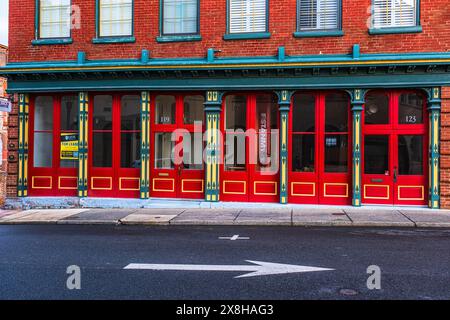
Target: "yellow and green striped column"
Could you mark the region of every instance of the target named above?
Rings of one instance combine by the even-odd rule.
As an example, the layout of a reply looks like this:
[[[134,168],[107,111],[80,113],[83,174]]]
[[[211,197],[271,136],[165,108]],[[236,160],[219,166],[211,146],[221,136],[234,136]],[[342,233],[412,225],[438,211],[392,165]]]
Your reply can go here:
[[[19,131],[18,152],[19,153],[18,182],[17,191],[18,197],[28,197],[28,158],[29,114],[29,94],[19,94],[19,120],[18,127]]]
[[[220,197],[220,179],[219,175],[220,163],[220,118],[222,107],[222,101],[223,93],[218,91],[207,91],[206,96],[206,101],[204,105],[206,124],[206,150],[205,186],[206,184],[205,193],[205,200],[208,202],[218,202]]]
[[[352,173],[352,182],[353,188],[352,205],[356,207],[361,207],[361,156],[362,134],[361,132],[362,128],[362,116],[363,106],[365,102],[365,95],[368,90],[358,89],[353,89],[348,91],[351,97],[352,113],[353,139],[352,148],[352,162],[353,166]]]
[[[283,90],[277,92],[279,109],[280,115],[279,133],[280,137],[280,146],[279,150],[280,154],[280,166],[279,170],[280,176],[279,192],[281,204],[288,204],[288,189],[289,184],[288,177],[288,136],[289,116],[291,103],[292,91]]]
[[[140,199],[148,199],[150,196],[150,155],[150,96],[149,92],[141,92],[141,162],[140,185]]]
[[[427,88],[428,98],[429,126],[429,207],[432,209],[440,209],[440,129],[441,107],[441,87]]]
[[[78,167],[78,196],[82,198],[88,196],[88,149],[88,120],[89,98],[87,92],[80,92],[79,95],[79,102],[78,100],[79,110],[78,114],[79,118],[79,145],[78,158],[79,162]]]

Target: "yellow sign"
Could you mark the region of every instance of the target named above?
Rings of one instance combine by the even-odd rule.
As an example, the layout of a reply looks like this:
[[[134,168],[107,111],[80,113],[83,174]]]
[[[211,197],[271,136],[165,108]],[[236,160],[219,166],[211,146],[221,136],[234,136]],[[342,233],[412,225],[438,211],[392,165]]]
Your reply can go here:
[[[60,157],[61,160],[78,160],[78,134],[76,133],[61,133]]]

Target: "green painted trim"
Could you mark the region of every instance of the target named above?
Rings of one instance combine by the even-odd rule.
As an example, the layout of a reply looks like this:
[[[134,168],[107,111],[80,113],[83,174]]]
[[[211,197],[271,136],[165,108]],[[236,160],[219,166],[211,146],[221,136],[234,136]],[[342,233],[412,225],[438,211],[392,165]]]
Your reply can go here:
[[[134,39],[134,20],[135,6],[135,2],[136,1],[132,0],[132,9],[131,16],[132,14],[131,29],[131,34],[127,35],[123,35],[114,37],[102,37],[100,34],[100,1],[102,0],[94,0],[96,1],[95,12],[95,18],[96,36],[93,40],[92,42],[95,43],[128,43],[135,42],[135,40],[131,41],[131,39]],[[115,39],[113,38],[122,39],[129,39],[125,41],[112,42],[109,42],[110,39]],[[101,42],[102,39],[105,39],[105,42]]]
[[[141,94],[141,146],[140,185],[140,199],[148,199],[150,196],[150,93],[144,90]]]
[[[304,31],[294,32],[294,37],[299,38],[321,37],[340,37],[344,36],[344,31],[342,30],[332,30],[328,31]]]
[[[74,43],[72,38],[61,38],[55,39],[57,38],[54,39],[40,39],[32,40],[32,44],[33,46],[48,45],[66,45]]]
[[[199,41],[201,40],[200,31],[200,0],[196,0],[197,2],[197,24],[196,22],[197,29],[195,33],[189,33],[177,34],[165,33],[164,30],[164,0],[159,0],[159,4],[160,8],[159,13],[159,24],[160,36],[158,37],[157,38],[157,42],[171,42],[192,41]],[[188,37],[193,37],[193,39],[191,40],[183,40],[165,41],[166,39],[171,38],[177,38],[178,36],[181,40],[181,38]],[[195,39],[195,37],[200,37],[200,39]],[[159,41],[158,40],[159,38],[161,40]]]
[[[156,38],[156,41],[160,43],[183,42],[187,42],[200,41],[202,40],[202,36],[200,35],[178,35],[176,36],[161,36]]]
[[[84,134],[88,132],[88,101],[89,97],[87,92],[79,92],[78,97],[78,132],[79,136],[78,165],[78,197],[83,198],[88,197],[88,179],[87,174],[88,156],[89,148],[88,137]]]
[[[18,153],[18,164],[17,189],[17,193],[18,197],[27,197],[28,195],[28,142],[27,144],[28,138],[25,134],[28,132],[29,118],[29,94],[19,94],[19,101],[18,124],[19,130]]]
[[[369,29],[369,34],[372,35],[396,34],[416,33],[420,33],[423,31],[422,26],[416,26],[414,27],[399,27],[391,28]]]
[[[136,40],[134,36],[130,37],[112,37],[96,38],[92,39],[92,43],[97,44],[107,44],[126,43],[132,43],[136,42]]]
[[[223,37],[224,40],[241,40],[260,39],[268,39],[271,37],[271,33],[270,32],[266,32],[260,33],[256,32],[254,33],[243,33],[225,34]]]

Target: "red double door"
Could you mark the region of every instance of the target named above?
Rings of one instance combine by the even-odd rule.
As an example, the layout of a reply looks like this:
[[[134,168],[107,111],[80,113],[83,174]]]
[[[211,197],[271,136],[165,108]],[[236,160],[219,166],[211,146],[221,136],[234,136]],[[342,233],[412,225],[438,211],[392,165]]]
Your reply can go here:
[[[289,202],[301,204],[327,204],[346,205],[351,203],[352,191],[351,179],[352,175],[351,156],[351,120],[350,103],[348,95],[343,92],[305,92],[295,94],[292,99],[290,115],[289,134]]]
[[[89,112],[89,163],[88,178],[89,184],[88,195],[94,197],[109,197],[138,198],[140,189],[140,171],[141,137],[140,95],[131,93],[123,94],[113,94],[99,93],[90,95]]]
[[[428,180],[427,171],[428,126],[425,99],[420,93],[408,91],[401,91],[397,92],[372,92],[367,95],[363,116],[362,189],[362,201],[366,204],[426,205],[428,196],[427,188]]]
[[[242,94],[224,96],[221,120],[221,128],[223,145],[222,154],[223,161],[220,172],[221,190],[221,201],[229,201],[272,202],[279,202],[279,136],[278,132],[279,122],[279,115],[276,95],[261,93]]]
[[[204,128],[204,95],[195,94],[161,94],[152,96],[151,119],[152,124],[151,135],[151,197],[168,198],[204,199],[205,195],[203,150],[204,146],[203,136]]]

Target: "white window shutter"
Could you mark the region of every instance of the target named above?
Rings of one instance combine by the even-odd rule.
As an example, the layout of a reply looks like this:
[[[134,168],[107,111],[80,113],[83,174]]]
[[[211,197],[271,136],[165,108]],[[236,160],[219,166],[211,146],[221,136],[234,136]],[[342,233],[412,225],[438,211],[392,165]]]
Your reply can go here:
[[[267,32],[267,0],[229,0],[229,33],[240,33],[263,32]]]
[[[373,5],[373,28],[405,27],[416,26],[417,22],[417,0],[374,0]]]
[[[102,37],[127,36],[132,36],[133,7],[132,9],[133,0],[100,0],[100,7],[99,36]]]
[[[339,29],[340,25],[339,0],[299,0],[299,10],[298,19],[299,31],[329,30]]]

